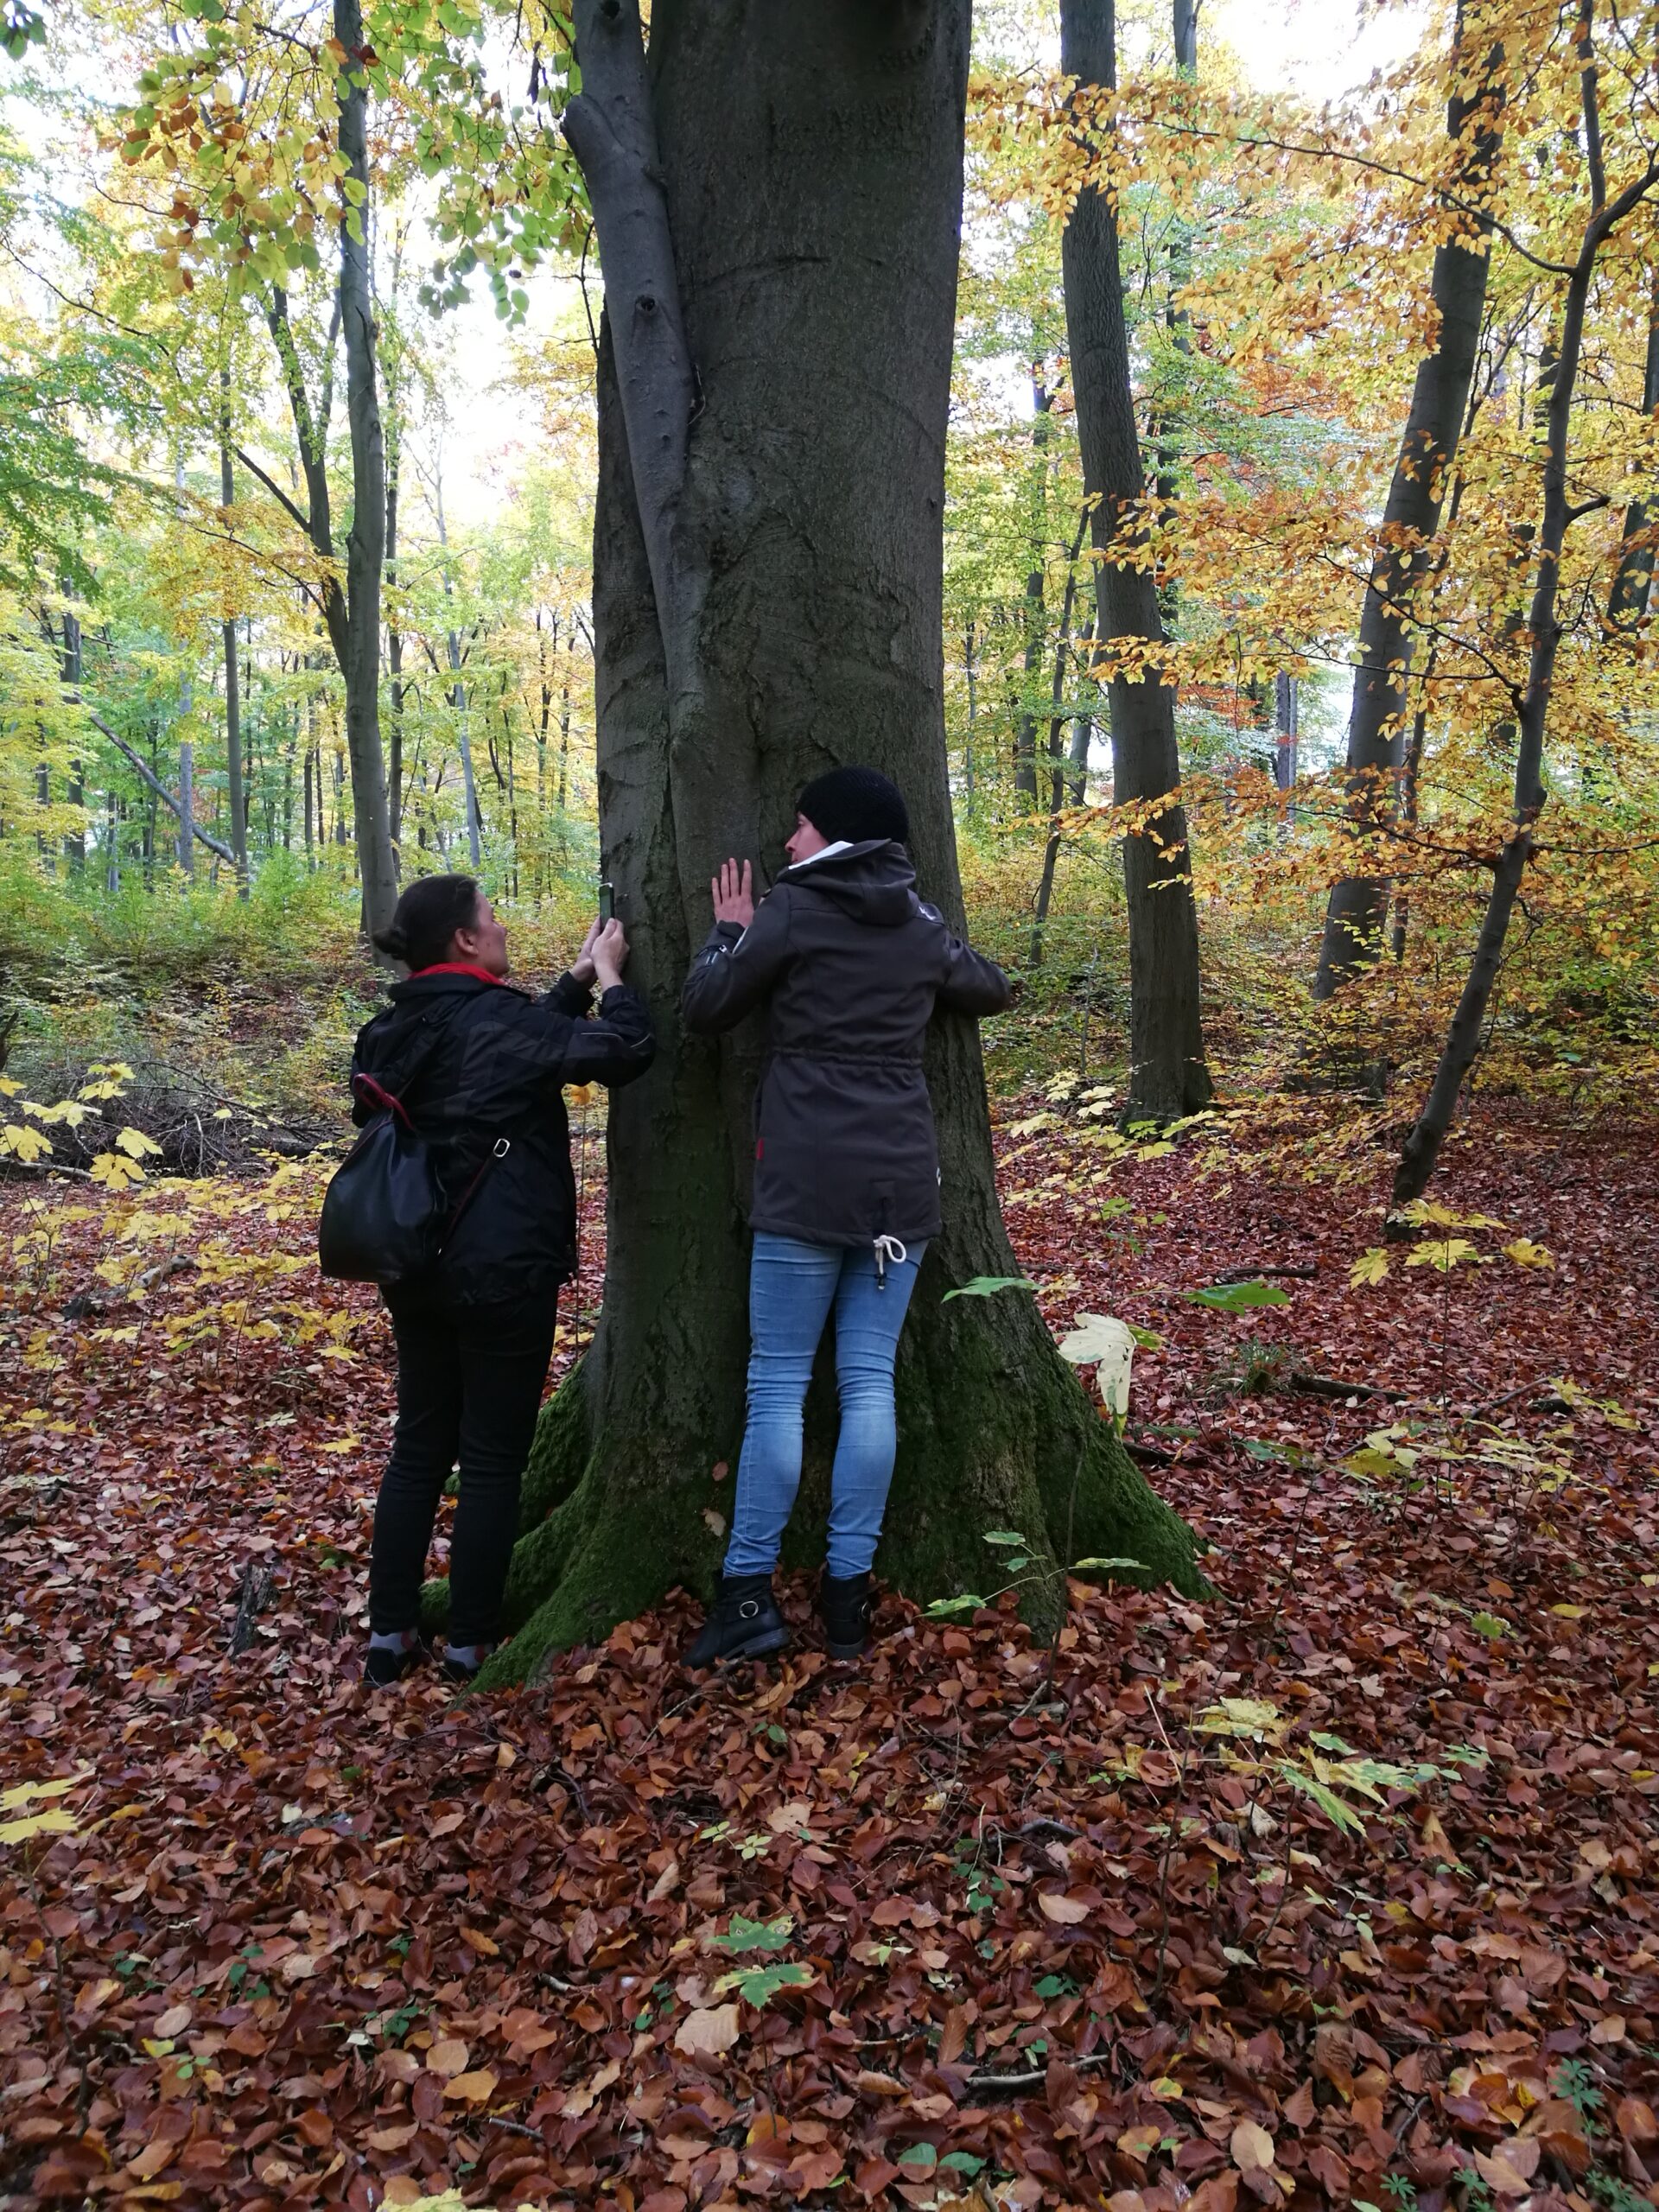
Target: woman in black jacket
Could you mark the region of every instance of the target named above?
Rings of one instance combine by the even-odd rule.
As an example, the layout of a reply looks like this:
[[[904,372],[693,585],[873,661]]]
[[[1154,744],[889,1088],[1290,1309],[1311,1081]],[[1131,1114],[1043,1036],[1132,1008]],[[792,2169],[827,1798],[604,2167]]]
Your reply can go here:
[[[692,1665],[779,1650],[787,1640],[771,1580],[801,1473],[804,1403],[820,1337],[835,1310],[841,1414],[821,1607],[831,1656],[855,1658],[866,1649],[870,1575],[896,1453],[893,1375],[898,1338],[926,1243],[940,1229],[940,1184],[935,1125],[922,1065],[923,1037],[936,1005],[976,1016],[1001,1011],[1011,996],[1007,976],[950,933],[938,911],[920,901],[906,849],[909,823],[900,792],[874,770],[847,766],[823,775],[802,791],[788,867],[756,907],[749,865],[728,861],[714,887],[715,924],[684,985],[683,1015],[690,1029],[719,1033],[764,1004],[769,1050],[757,1097],[748,1410],[730,1539],[716,1604],[688,1656]]]
[[[397,1414],[393,1446],[377,1499],[371,1567],[371,1637],[365,1679],[381,1686],[396,1681],[420,1654],[416,1604],[440,1496],[458,1457],[461,1478],[451,1551],[451,1612],[445,1667],[458,1680],[472,1675],[493,1648],[518,1519],[518,1495],[553,1346],[557,1288],[573,1270],[577,1215],[562,1085],[629,1082],[648,1068],[655,1049],[644,1003],[620,982],[628,949],[620,923],[594,924],[571,969],[539,1001],[510,986],[506,934],[474,878],[443,874],[412,883],[376,944],[411,971],[389,988],[392,1004],[359,1032],[352,1068],[355,1120],[367,1121],[387,1093],[401,1101],[429,1149],[452,1212],[441,1256],[427,1273],[383,1287],[398,1351]],[[596,979],[601,990],[597,1019],[586,1019]]]

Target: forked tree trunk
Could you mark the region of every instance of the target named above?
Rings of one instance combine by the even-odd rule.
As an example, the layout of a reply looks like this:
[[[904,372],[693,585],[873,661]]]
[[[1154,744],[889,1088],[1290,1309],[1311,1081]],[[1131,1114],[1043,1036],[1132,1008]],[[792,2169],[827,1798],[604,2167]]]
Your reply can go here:
[[[1174,729],[1174,690],[1160,682],[1155,660],[1165,634],[1154,575],[1122,556],[1133,511],[1146,491],[1135,410],[1116,211],[1105,193],[1088,183],[1079,194],[1062,237],[1064,284],[1079,442],[1086,491],[1098,500],[1092,515],[1100,650],[1128,665],[1109,679],[1115,804],[1145,806],[1144,824],[1123,840],[1123,856],[1130,963],[1131,1065],[1126,1120],[1166,1122],[1202,1109],[1213,1096],[1202,1035],[1198,945],[1186,820],[1178,797],[1180,771]],[[1116,80],[1114,0],[1061,0],[1062,68],[1084,88],[1112,86]]]
[[[1362,606],[1347,752],[1347,813],[1360,835],[1377,832],[1395,819],[1404,749],[1414,599],[1427,572],[1467,410],[1485,302],[1492,220],[1486,213],[1465,217],[1459,236],[1436,249],[1430,293],[1439,327],[1435,346],[1418,365],[1408,418]],[[1344,879],[1332,888],[1314,987],[1315,997],[1325,1000],[1381,955],[1391,884],[1382,876]],[[1453,95],[1448,109],[1447,136],[1463,149],[1452,196],[1464,206],[1478,206],[1498,153],[1503,90],[1502,49],[1488,56],[1486,80],[1472,99]],[[1465,9],[1459,5],[1456,43],[1463,44]]]
[[[706,1587],[722,1552],[744,1414],[748,1238],[743,1219],[758,1035],[709,1043],[681,1031],[679,988],[709,921],[709,878],[734,851],[777,868],[801,782],[832,763],[868,761],[902,784],[923,887],[959,925],[963,912],[947,785],[942,671],[942,480],[960,214],[969,0],[801,0],[785,11],[753,1],[655,0],[646,99],[633,0],[588,0],[576,11],[585,92],[566,125],[595,204],[607,278],[594,564],[602,850],[659,1042],[654,1070],[612,1102],[605,1305],[593,1349],[543,1415],[507,1598],[515,1637],[491,1672],[521,1678],[549,1649],[596,1637],[679,1585]],[[948,1227],[928,1255],[900,1349],[899,1462],[879,1571],[914,1595],[988,1587],[987,1529],[1020,1529],[1048,1563],[1070,1533],[1073,1554],[1127,1555],[1189,1590],[1200,1586],[1190,1534],[1127,1459],[1061,1360],[1027,1293],[941,1302],[944,1290],[976,1276],[1017,1274],[997,1205],[979,1041],[971,1023],[940,1020],[928,1043]],[[808,1475],[785,1560],[822,1558],[833,1394],[821,1374],[809,1412]]]

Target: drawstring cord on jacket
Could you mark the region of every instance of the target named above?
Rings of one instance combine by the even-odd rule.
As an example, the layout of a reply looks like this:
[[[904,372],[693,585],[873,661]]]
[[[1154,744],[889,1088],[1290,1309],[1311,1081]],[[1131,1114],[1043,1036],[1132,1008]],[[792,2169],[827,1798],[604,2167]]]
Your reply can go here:
[[[890,1261],[895,1266],[905,1264],[908,1257],[906,1245],[895,1237],[884,1234],[873,1240],[878,1290],[885,1291],[887,1287],[886,1267]]]

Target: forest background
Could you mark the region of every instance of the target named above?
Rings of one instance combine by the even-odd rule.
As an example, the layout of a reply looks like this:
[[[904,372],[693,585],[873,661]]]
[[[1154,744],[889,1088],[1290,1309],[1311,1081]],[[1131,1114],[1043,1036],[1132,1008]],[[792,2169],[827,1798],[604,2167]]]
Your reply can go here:
[[[54,1096],[93,1061],[170,1070],[312,1127],[335,1111],[342,1042],[378,987],[357,949],[363,842],[341,655],[355,499],[334,250],[315,212],[330,156],[301,124],[320,86],[274,33],[213,54],[226,129],[270,131],[265,202],[212,219],[226,147],[152,157],[185,62],[163,18],[112,11],[56,16],[44,47],[19,15],[0,150],[5,423],[1,865],[13,1071]],[[1121,228],[1137,414],[1200,921],[1206,1035],[1224,1088],[1269,1087],[1309,1050],[1318,914],[1329,883],[1359,871],[1338,783],[1376,524],[1437,308],[1431,293],[1449,28],[1425,11],[1367,10],[1354,54],[1345,19],[1292,15],[1245,67],[1220,16],[1179,72],[1161,14],[1124,12]],[[487,22],[456,15],[375,92],[365,239],[385,445],[384,632],[373,681],[391,842],[404,871],[472,865],[512,913],[525,973],[556,962],[591,899],[597,864],[590,576],[597,274],[580,185],[532,154],[554,64],[518,62]],[[1108,713],[1067,346],[1058,243],[1066,186],[1052,23],[1036,8],[979,11],[946,521],[946,695],[952,794],[975,931],[1026,980],[1022,1020],[993,1046],[992,1069],[1010,1083],[1060,1068],[1122,1080],[1128,968]],[[1654,429],[1651,213],[1642,209],[1599,265],[1570,435],[1575,502],[1559,594],[1567,613],[1547,762],[1549,822],[1482,1038],[1479,1083],[1605,1099],[1649,1064],[1655,845],[1646,609]],[[1556,308],[1539,225],[1564,213],[1575,118],[1533,115],[1533,152],[1504,166],[1459,457],[1423,577],[1399,712],[1389,958],[1344,1004],[1408,1116],[1458,1001],[1508,804]],[[475,96],[470,143],[442,107]]]

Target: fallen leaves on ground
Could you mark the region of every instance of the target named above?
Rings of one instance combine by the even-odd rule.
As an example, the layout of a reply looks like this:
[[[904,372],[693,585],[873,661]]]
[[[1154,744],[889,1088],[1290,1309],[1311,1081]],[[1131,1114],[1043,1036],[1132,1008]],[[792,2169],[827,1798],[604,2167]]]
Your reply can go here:
[[[369,1515],[391,1402],[372,1302],[295,1270],[309,1234],[303,1173],[264,1203],[150,1196],[143,1233],[112,1240],[108,1208],[6,1192],[13,1250],[0,1515],[11,1760],[0,1809],[0,2182],[19,2205],[593,2204],[664,2212],[703,2204],[1104,2205],[1112,2212],[1360,2204],[1618,2207],[1659,2202],[1659,1906],[1656,1906],[1655,1243],[1650,1143],[1482,1120],[1446,1180],[1452,1204],[1487,1211],[1556,1263],[1405,1268],[1351,1287],[1355,1256],[1376,1242],[1383,1160],[1300,1101],[1293,1119],[1165,1149],[1091,1142],[1068,1116],[1025,1109],[1004,1166],[1017,1250],[1052,1322],[1109,1311],[1162,1340],[1137,1352],[1131,1440],[1214,1549],[1207,1602],[1080,1584],[1052,1653],[1006,1609],[941,1623],[889,1598],[867,1667],[837,1670],[814,1648],[804,1586],[786,1593],[798,1643],[779,1667],[694,1681],[676,1656],[696,1610],[678,1599],[518,1695],[453,1703],[429,1675],[378,1698],[357,1682]],[[1205,1306],[1181,1294],[1257,1268],[1288,1269],[1285,1306]],[[164,1250],[194,1261],[124,1304],[105,1294]]]

